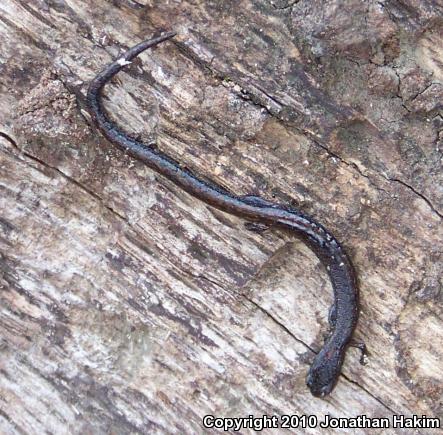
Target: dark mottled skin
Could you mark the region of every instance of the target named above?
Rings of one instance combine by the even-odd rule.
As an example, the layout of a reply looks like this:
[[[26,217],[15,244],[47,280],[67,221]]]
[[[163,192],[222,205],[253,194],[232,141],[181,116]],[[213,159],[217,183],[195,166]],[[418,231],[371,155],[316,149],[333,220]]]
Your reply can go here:
[[[330,318],[332,330],[323,347],[316,356],[307,376],[307,384],[314,396],[323,396],[329,394],[335,385],[340,373],[345,353],[357,322],[358,314],[358,293],[354,271],[351,262],[335,237],[311,218],[292,208],[270,202],[255,196],[237,196],[214,183],[205,182],[170,158],[153,147],[140,142],[127,136],[108,118],[102,104],[101,98],[104,85],[130,61],[143,51],[173,37],[176,33],[170,32],[132,47],[118,60],[107,66],[90,84],[87,96],[88,109],[96,126],[108,140],[127,152],[133,157],[145,163],[151,168],[169,179],[190,194],[210,205],[228,213],[244,218],[249,221],[267,225],[274,225],[291,230],[309,246],[326,267],[334,290],[334,303]]]

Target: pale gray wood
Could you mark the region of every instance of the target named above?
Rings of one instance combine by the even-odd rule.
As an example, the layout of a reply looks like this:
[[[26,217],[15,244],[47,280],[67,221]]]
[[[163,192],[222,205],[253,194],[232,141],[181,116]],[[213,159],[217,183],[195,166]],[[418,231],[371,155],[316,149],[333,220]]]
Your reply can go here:
[[[0,430],[4,433],[205,433],[201,425],[203,415],[229,416],[300,414],[385,417],[397,413],[437,416],[442,414],[442,213],[442,85],[443,81],[442,6],[437,2],[412,0],[404,1],[207,1],[3,0],[0,5],[0,190],[0,274],[2,309],[0,316]],[[370,352],[368,365],[360,366],[358,349],[349,349],[340,383],[325,401],[312,397],[304,383],[307,370],[328,329],[327,313],[333,299],[330,284],[320,263],[304,245],[273,229],[260,235],[245,230],[242,221],[202,204],[116,149],[90,127],[83,100],[89,79],[124,48],[136,43],[161,29],[177,29],[177,38],[143,55],[107,88],[107,106],[127,132],[156,143],[179,161],[238,193],[251,193],[295,204],[319,220],[342,240],[356,267],[361,289],[361,316],[355,337],[366,342]],[[320,433],[317,427],[305,433]]]

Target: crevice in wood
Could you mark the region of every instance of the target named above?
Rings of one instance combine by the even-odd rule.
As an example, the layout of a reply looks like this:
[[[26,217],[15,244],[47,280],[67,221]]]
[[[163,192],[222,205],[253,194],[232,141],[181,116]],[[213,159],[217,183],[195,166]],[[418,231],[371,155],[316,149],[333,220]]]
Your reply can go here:
[[[182,53],[202,68],[208,70],[214,78],[223,81],[229,81],[240,87],[241,91],[241,95],[247,101],[265,110],[269,115],[286,124],[287,122],[280,115],[280,111],[286,106],[282,102],[255,86],[251,87],[232,79],[232,77],[227,78],[209,64],[200,58],[193,52],[189,48],[178,42],[174,41],[174,43]],[[346,166],[355,170],[360,175],[367,179],[374,188],[381,192],[389,194],[389,192],[381,187],[368,175],[362,172],[357,164],[349,162],[345,159],[332,151],[325,145],[320,142],[312,133],[303,128],[291,125],[294,129],[309,137],[314,144],[328,153],[332,157],[338,160]],[[391,178],[379,172],[371,170],[376,176],[380,177],[389,182],[397,182],[406,187],[415,194],[427,204],[433,213],[435,213],[440,219],[443,218],[443,214],[437,211],[436,207],[432,203],[427,197],[401,180],[397,179]],[[261,92],[273,103],[279,107],[277,110],[273,109],[271,104],[264,102],[262,97],[260,97],[254,89],[255,88]],[[403,103],[406,110],[410,111]]]
[[[250,303],[260,311],[281,329],[291,336],[294,340],[301,344],[315,354],[319,352],[317,352],[305,342],[297,337],[282,323],[264,308],[262,307],[256,302],[244,293],[238,293],[241,297]],[[214,280],[202,275],[194,275],[190,274],[196,278],[202,279],[207,281],[224,291],[227,291],[222,284]]]
[[[342,373],[341,376],[347,380],[347,381],[356,386],[362,390],[375,400],[386,409],[393,414],[397,414],[396,415],[400,414],[400,412],[396,412],[385,403],[378,397],[376,396],[372,393],[366,388],[356,381],[351,379],[346,375]]]
[[[105,203],[104,199],[92,190],[87,187],[75,179],[66,174],[58,168],[48,164],[48,163],[32,155],[21,149],[15,141],[9,135],[5,133],[0,131],[0,136],[4,138],[23,156],[49,169],[55,171],[59,175],[69,182],[73,184],[92,197],[99,202],[105,208],[118,218],[128,224],[128,219],[122,215],[114,209]]]
[[[443,219],[443,214],[438,211],[433,204],[428,198],[418,191],[412,186],[405,182],[399,179],[395,178],[386,177],[387,181],[398,183],[405,187],[420,198],[427,204],[434,214],[435,214],[441,219]]]
[[[241,296],[261,312],[282,330],[290,336],[297,342],[303,346],[314,354],[318,353],[315,349],[310,346],[305,342],[297,337],[281,322],[267,310],[244,293],[240,293]],[[356,386],[362,390],[379,403],[386,409],[390,412],[394,414],[399,414],[393,410],[378,397],[372,393],[366,388],[354,380],[342,373],[341,375],[349,382]],[[226,290],[222,284],[214,280],[202,275],[191,275],[197,278],[206,280],[221,289]]]
[[[305,342],[297,337],[282,323],[274,316],[268,311],[246,295],[242,294],[243,298],[244,298],[255,307],[264,314],[274,323],[281,329],[291,336],[294,340],[306,347],[308,349],[315,354],[319,353],[316,351],[310,346]]]

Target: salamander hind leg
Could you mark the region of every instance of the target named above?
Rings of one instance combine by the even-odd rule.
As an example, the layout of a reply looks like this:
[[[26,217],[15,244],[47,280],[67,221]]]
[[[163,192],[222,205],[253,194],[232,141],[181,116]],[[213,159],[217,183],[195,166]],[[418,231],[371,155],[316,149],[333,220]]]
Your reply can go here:
[[[240,200],[249,205],[262,208],[267,207],[275,207],[275,204],[271,202],[254,195],[245,195],[239,197]],[[245,222],[245,228],[250,231],[260,234],[269,229],[270,225],[258,222]]]
[[[270,226],[266,224],[255,222],[246,222],[244,225],[245,228],[249,231],[254,232],[258,234],[260,234],[269,229]]]

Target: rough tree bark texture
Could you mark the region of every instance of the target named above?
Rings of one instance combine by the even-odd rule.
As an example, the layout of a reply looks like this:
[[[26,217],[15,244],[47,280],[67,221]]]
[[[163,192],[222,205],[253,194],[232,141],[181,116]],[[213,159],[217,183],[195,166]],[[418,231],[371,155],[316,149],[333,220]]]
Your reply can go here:
[[[329,1],[205,0],[2,0],[0,4],[0,208],[0,277],[2,310],[0,316],[0,431],[4,433],[203,433],[201,422],[203,415],[232,416],[291,414],[388,416],[397,413],[437,416],[442,414],[442,248],[443,4],[434,0]],[[246,231],[242,221],[202,204],[109,144],[91,126],[83,105],[86,87],[93,75],[124,49],[164,29],[179,31],[179,37],[141,56],[107,88],[107,106],[127,132],[157,145],[187,166],[240,194],[250,193],[298,206],[329,228],[342,240],[356,267],[360,284],[362,311],[355,338],[365,341],[371,354],[367,366],[358,365],[359,351],[350,348],[340,380],[332,395],[323,400],[312,397],[304,383],[307,370],[328,329],[327,313],[333,297],[326,273],[313,254],[287,234],[273,230],[260,235]]]

